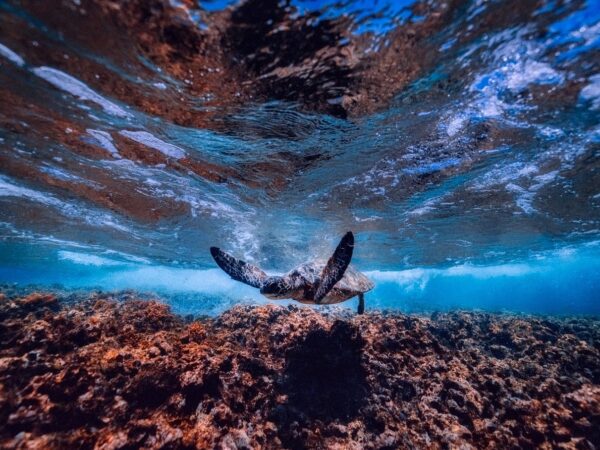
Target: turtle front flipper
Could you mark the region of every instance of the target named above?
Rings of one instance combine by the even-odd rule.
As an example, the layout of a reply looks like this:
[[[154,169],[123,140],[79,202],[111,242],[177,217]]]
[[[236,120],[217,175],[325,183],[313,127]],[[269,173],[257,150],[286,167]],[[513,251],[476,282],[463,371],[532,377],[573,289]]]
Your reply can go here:
[[[211,254],[219,267],[234,279],[259,289],[261,288],[268,277],[269,276],[258,267],[237,259],[216,247],[211,247],[210,250]]]
[[[352,258],[354,243],[354,237],[352,232],[347,232],[341,240],[336,249],[324,268],[321,274],[319,283],[315,290],[314,301],[318,304],[322,300],[343,276]]]

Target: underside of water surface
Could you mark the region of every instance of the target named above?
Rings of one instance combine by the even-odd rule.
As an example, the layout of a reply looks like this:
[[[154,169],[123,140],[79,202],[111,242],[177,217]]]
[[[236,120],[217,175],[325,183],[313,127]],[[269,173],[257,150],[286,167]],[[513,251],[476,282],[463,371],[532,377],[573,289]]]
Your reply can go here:
[[[159,293],[180,313],[217,314],[235,304],[266,302],[257,290],[234,281],[216,267],[208,248],[214,245],[271,273],[281,274],[308,260],[329,257],[343,233],[352,229],[357,239],[352,263],[377,284],[366,296],[367,307],[415,312],[462,308],[550,314],[600,314],[600,4],[597,0],[459,1],[237,1],[1,0],[0,5],[0,283],[81,289],[134,290]],[[341,305],[355,309],[356,300]]]

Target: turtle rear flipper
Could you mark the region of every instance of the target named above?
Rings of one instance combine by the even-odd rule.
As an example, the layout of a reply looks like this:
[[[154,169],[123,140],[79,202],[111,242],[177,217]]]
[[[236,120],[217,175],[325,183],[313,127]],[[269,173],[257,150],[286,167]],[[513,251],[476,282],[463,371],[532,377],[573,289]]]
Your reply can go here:
[[[357,296],[359,297],[359,301],[357,310],[357,314],[360,315],[364,313],[365,306],[364,301],[364,293],[361,293]]]
[[[352,258],[354,243],[354,237],[352,232],[347,232],[341,240],[336,249],[324,268],[321,274],[320,281],[315,291],[314,300],[317,305],[322,300],[343,276]]]
[[[234,279],[259,289],[261,288],[268,277],[266,273],[256,266],[237,259],[216,247],[211,247],[210,250],[211,254],[219,267]]]

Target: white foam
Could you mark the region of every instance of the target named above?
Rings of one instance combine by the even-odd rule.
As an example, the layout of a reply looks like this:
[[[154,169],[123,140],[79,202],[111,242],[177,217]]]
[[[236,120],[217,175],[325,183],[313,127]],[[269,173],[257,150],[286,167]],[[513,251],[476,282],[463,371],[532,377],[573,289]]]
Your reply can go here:
[[[463,116],[461,115],[457,115],[452,118],[449,122],[446,129],[448,136],[452,137],[453,136],[457,134],[464,126],[465,123],[467,119]]]
[[[555,69],[547,62],[540,60],[544,52],[544,46],[538,42],[527,39],[530,28],[525,27],[517,30],[513,29],[505,30],[474,46],[462,57],[465,58],[480,47],[486,45],[489,51],[493,51],[494,64],[491,71],[478,75],[469,88],[469,92],[474,93],[475,97],[465,109],[474,111],[474,113],[486,118],[498,118],[503,116],[506,111],[527,109],[529,107],[521,101],[507,103],[501,100],[503,93],[507,91],[517,94],[532,84],[542,85],[553,84],[559,85],[565,81],[565,74]]]
[[[451,267],[442,271],[441,275],[445,276],[456,277],[467,276],[479,279],[487,279],[499,277],[519,277],[529,275],[540,271],[539,268],[526,264],[509,264],[486,266],[481,266],[467,265],[465,264]]]
[[[85,184],[92,185],[88,180],[85,180],[78,176],[71,173],[65,171],[57,167],[46,165],[43,166],[39,169],[59,179],[71,181],[76,181],[81,182]]]
[[[364,273],[376,283],[394,283],[408,290],[424,290],[430,281],[435,278],[462,277],[468,277],[478,279],[488,279],[502,277],[520,277],[543,271],[542,267],[523,263],[519,264],[508,264],[484,266],[479,266],[466,264],[454,266],[442,269],[434,268],[418,268],[399,271],[369,271]]]
[[[103,108],[105,112],[114,116],[126,118],[132,115],[121,108],[103,97],[94,91],[84,83],[77,79],[59,70],[48,67],[39,67],[33,69],[33,73],[56,87],[81,99],[93,102]]]
[[[259,248],[259,246],[256,238],[257,230],[255,225],[249,221],[247,217],[243,220],[235,222],[233,233],[236,241],[232,243],[232,247],[241,251],[244,259],[252,263],[256,262],[253,255]]]
[[[82,208],[71,202],[64,202],[49,194],[44,193],[14,184],[7,178],[0,175],[0,197],[17,197],[22,198],[48,206],[55,208],[65,216],[78,219],[83,220],[88,224],[96,227],[102,225],[124,232],[131,232],[128,228],[120,224],[107,214],[100,212],[92,211]]]
[[[448,192],[428,199],[423,202],[419,202],[418,206],[408,211],[407,214],[409,216],[421,216],[435,211],[438,206],[448,205],[449,203],[446,202],[452,194],[452,191],[448,191]]]
[[[527,214],[531,214],[537,211],[532,205],[535,197],[535,193],[528,190],[520,186],[513,183],[506,184],[506,190],[516,195],[515,205]]]
[[[118,159],[121,157],[116,147],[113,142],[112,137],[108,132],[100,130],[86,129],[87,133],[91,135],[98,143],[101,147],[109,152],[114,157]]]
[[[60,207],[64,206],[63,202],[49,195],[27,188],[13,184],[3,176],[0,176],[0,196],[9,197],[18,197],[27,199],[33,201],[51,206]]]
[[[559,170],[552,171],[543,173],[541,167],[546,166],[546,161],[551,161],[558,158],[562,161],[561,170],[565,170],[570,167],[574,159],[582,150],[580,145],[569,146],[561,145],[548,149],[538,154],[534,161],[518,161],[510,163],[497,164],[486,173],[478,177],[467,186],[469,190],[488,190],[492,188],[503,188],[515,196],[515,205],[528,215],[536,212],[533,203],[538,191],[545,186],[555,181],[561,175]]]
[[[192,292],[199,295],[220,295],[238,298],[246,296],[250,296],[257,299],[261,298],[259,291],[233,280],[220,269],[186,269],[163,266],[148,266],[146,267],[136,267],[128,270],[111,273],[104,282],[108,288],[120,289],[125,288],[143,290],[151,290],[176,293],[181,292]]]
[[[103,161],[103,166],[107,166],[108,170],[118,169],[120,179],[126,179],[135,181],[137,185],[137,191],[156,198],[168,198],[180,202],[188,203],[192,217],[208,214],[214,217],[225,217],[234,221],[238,220],[239,212],[227,204],[219,201],[200,189],[186,178],[179,175],[160,170],[158,166],[148,167],[140,166],[128,160]],[[230,199],[232,203],[237,199]]]
[[[600,74],[596,74],[588,78],[589,83],[581,90],[580,95],[582,99],[587,101],[591,101],[593,109],[600,109]]]
[[[525,213],[530,214],[537,211],[532,205],[534,199],[537,193],[541,188],[555,180],[558,177],[559,171],[553,171],[545,174],[538,175],[532,178],[533,182],[527,189],[518,189],[514,191],[518,194],[516,203],[518,207],[522,209]]]
[[[435,210],[435,208],[431,206],[425,206],[421,207],[410,210],[407,214],[414,216],[421,216],[425,214],[427,214]]]
[[[556,258],[557,257],[561,259],[569,259],[573,258],[576,254],[577,252],[575,248],[571,247],[565,247],[555,251]]]
[[[167,196],[171,196],[178,200],[189,204],[192,212],[192,216],[196,217],[198,213],[204,213],[209,212],[212,217],[236,217],[237,213],[234,209],[227,205],[216,200],[210,199],[208,195],[192,191],[186,192],[181,195],[176,195],[170,191],[172,195],[167,194]],[[206,199],[200,199],[203,195]],[[161,191],[165,193],[169,191]]]
[[[153,187],[161,186],[162,184],[162,183],[151,178],[146,178],[144,181],[144,183],[150,186],[155,186]]]
[[[369,271],[364,273],[376,283],[393,283],[408,289],[416,289],[423,290],[426,286],[431,276],[435,273],[435,269],[416,268],[400,271]]]
[[[86,245],[72,241],[60,239],[50,235],[49,236],[31,232],[27,230],[17,229],[11,224],[6,222],[0,222],[0,226],[7,228],[9,232],[13,233],[15,238],[24,239],[37,243],[44,242],[63,248],[68,247],[84,249],[89,249],[96,247],[91,245]]]
[[[533,179],[536,183],[530,187],[530,190],[538,190],[545,185],[555,180],[559,176],[559,171],[555,170],[547,173],[535,176]]]
[[[355,221],[360,223],[361,222],[372,222],[380,220],[384,219],[380,216],[374,215],[368,217],[362,218],[355,215],[353,215]]]
[[[145,131],[134,131],[124,130],[119,132],[120,134],[130,139],[154,149],[159,151],[169,157],[176,159],[183,159],[186,155],[185,151],[179,147],[168,143],[156,137],[150,133]]]
[[[111,250],[105,250],[105,253],[108,254],[112,255],[116,255],[121,258],[123,258],[130,262],[142,264],[147,265],[151,264],[150,260],[146,258],[133,255],[117,251]]]
[[[397,188],[406,178],[438,172],[458,165],[462,162],[455,158],[449,158],[441,152],[430,152],[424,153],[422,149],[414,146],[409,146],[404,154],[397,157],[385,157],[376,162],[371,168],[366,171],[335,184],[332,188],[341,187],[345,189],[356,189],[361,191],[357,195],[362,195],[365,199],[367,195],[385,197],[389,191]],[[407,161],[410,161],[411,165],[407,167]],[[315,193],[310,195],[314,197]]]
[[[440,46],[438,50],[441,52],[444,52],[452,48],[456,43],[457,39],[455,38],[451,38]]]
[[[560,83],[564,80],[564,76],[555,70],[547,63],[526,59],[527,60],[514,64],[510,69],[506,78],[506,87],[513,92],[518,92],[525,88],[530,84],[556,84]]]
[[[558,171],[553,171],[543,174],[538,175],[531,177],[540,170],[535,166],[528,165],[519,171],[516,175],[520,177],[530,177],[531,182],[528,187],[524,187],[515,183],[509,183],[505,185],[506,190],[516,195],[516,204],[524,213],[531,214],[537,211],[532,205],[536,195],[540,189],[553,181],[558,177],[559,173]]]
[[[544,137],[552,139],[556,139],[562,137],[566,136],[565,135],[564,131],[562,129],[548,126],[543,126],[539,127],[539,133]]]
[[[221,202],[190,181],[190,179],[178,173],[161,170],[158,165],[150,167],[141,165],[126,159],[106,160],[101,163],[107,170],[117,173],[120,179],[134,180],[137,184],[139,191],[157,198],[164,197],[189,204],[192,218],[202,214],[209,214],[214,217],[221,217],[231,219],[230,222],[238,222],[241,213],[229,205],[240,201],[233,194],[220,193],[219,198],[225,195],[229,198],[226,203]]]
[[[508,106],[505,102],[501,101],[496,95],[492,95],[476,104],[479,111],[482,117],[491,118],[500,117]]]
[[[83,253],[62,250],[58,252],[59,259],[69,261],[80,265],[104,267],[109,266],[116,266],[123,265],[124,263],[95,255],[91,254]]]
[[[23,58],[19,55],[13,51],[11,49],[0,43],[0,55],[12,62],[18,66],[21,67],[25,65],[25,62]]]

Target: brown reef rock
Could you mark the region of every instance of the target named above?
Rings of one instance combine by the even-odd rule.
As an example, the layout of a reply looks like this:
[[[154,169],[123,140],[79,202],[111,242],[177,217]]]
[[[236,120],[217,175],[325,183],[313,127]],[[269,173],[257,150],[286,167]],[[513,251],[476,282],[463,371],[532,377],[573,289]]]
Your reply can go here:
[[[459,312],[424,317],[371,312],[359,317],[336,311],[324,314],[308,308],[270,306],[235,307],[215,319],[186,320],[171,313],[168,307],[156,301],[117,301],[113,295],[93,293],[83,301],[63,300],[44,293],[21,297],[0,295],[0,448],[85,448],[108,449],[141,448],[210,448],[233,449],[274,448],[388,448],[597,448],[600,444],[600,322],[591,318],[542,318]]]

